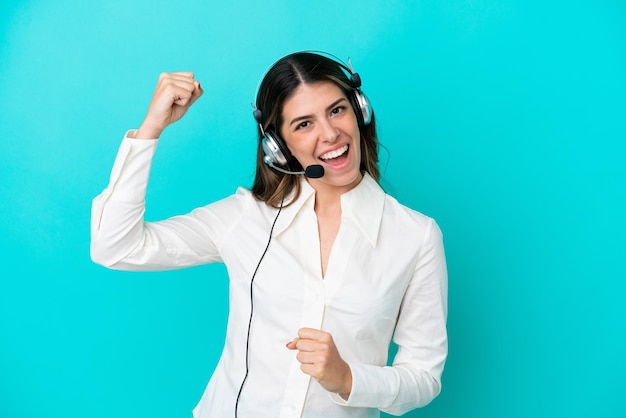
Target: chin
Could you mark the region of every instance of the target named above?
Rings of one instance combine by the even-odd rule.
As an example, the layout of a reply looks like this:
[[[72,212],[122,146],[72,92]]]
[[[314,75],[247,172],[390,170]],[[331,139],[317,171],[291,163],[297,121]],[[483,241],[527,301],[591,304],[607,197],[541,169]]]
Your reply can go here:
[[[360,170],[351,171],[343,174],[337,177],[333,182],[336,186],[341,187],[351,186],[355,186],[361,181],[363,176]]]

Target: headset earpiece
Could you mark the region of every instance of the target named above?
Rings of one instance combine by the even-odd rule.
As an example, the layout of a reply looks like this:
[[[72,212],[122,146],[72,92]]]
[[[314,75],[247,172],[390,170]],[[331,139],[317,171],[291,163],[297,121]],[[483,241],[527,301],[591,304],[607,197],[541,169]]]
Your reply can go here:
[[[368,125],[371,121],[373,111],[369,100],[361,90],[360,88],[362,84],[360,75],[353,70],[350,60],[349,59],[347,65],[341,62],[336,59],[338,64],[347,72],[349,73],[352,84],[355,89],[352,93],[350,100],[352,104],[360,126]]]
[[[356,89],[352,94],[350,98],[353,107],[360,127],[367,125],[371,122],[372,108],[368,98],[365,95],[360,89]]]
[[[270,129],[266,131],[263,127],[263,122],[262,124],[263,116],[261,110],[256,107],[253,112],[253,115],[258,124],[259,130],[263,136],[261,140],[261,145],[265,155],[264,158],[264,162],[270,166],[275,165],[286,167],[293,158],[287,146],[282,140],[274,131]]]
[[[293,158],[288,148],[281,138],[271,130],[265,131],[261,144],[265,155],[264,160],[267,164],[271,166],[271,163],[280,167],[289,167],[289,163]]]

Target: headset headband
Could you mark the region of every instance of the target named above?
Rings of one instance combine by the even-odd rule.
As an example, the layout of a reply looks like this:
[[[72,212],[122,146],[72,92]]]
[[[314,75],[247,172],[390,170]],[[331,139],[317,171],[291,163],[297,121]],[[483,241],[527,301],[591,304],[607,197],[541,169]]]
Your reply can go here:
[[[253,110],[253,114],[256,120],[262,125],[262,111],[257,107],[258,99],[258,95],[262,84],[270,70],[275,67],[276,64],[282,60],[296,55],[306,53],[318,55],[330,59],[343,69],[353,83],[353,87],[357,90],[360,90],[361,84],[361,79],[358,73],[355,72],[352,66],[350,57],[348,58],[348,62],[346,63],[339,57],[331,53],[320,50],[300,50],[302,51],[297,51],[284,56],[274,62],[264,73],[257,84],[255,100],[252,104]]]

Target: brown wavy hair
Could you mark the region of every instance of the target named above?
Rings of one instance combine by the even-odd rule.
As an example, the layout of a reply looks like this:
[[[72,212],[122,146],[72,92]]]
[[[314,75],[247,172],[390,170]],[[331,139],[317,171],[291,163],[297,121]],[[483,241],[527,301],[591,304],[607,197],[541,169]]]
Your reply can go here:
[[[282,124],[282,112],[284,103],[301,84],[309,84],[325,81],[329,81],[337,85],[349,99],[357,88],[348,76],[344,67],[336,61],[320,54],[308,52],[298,52],[283,57],[271,67],[262,80],[256,100],[256,108],[262,112],[261,123],[265,131],[272,130],[280,136],[279,128]],[[274,170],[265,163],[262,145],[263,134],[258,127],[258,137],[255,180],[251,190],[255,197],[273,207],[279,208],[284,197],[293,194],[288,204],[296,200],[300,193],[300,175],[289,175]],[[360,132],[361,160],[360,169],[369,173],[378,183],[380,174],[378,163],[378,144],[375,119],[373,113],[370,123],[359,127]],[[292,171],[303,171],[303,167],[294,157],[287,168]]]

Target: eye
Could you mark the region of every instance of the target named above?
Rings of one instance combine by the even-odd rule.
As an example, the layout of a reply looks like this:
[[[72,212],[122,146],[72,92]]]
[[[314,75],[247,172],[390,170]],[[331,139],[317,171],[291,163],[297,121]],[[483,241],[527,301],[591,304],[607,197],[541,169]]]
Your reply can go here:
[[[308,121],[304,121],[297,125],[295,130],[298,130],[303,129],[309,126],[310,124],[310,122]]]
[[[341,105],[336,107],[331,110],[331,114],[335,115],[338,114],[342,113],[346,110],[346,106],[345,105]]]

